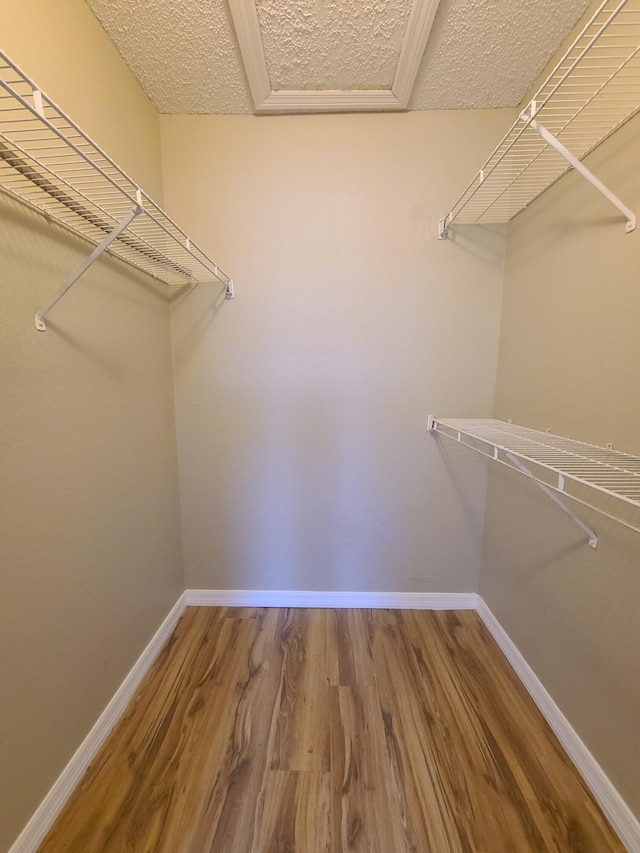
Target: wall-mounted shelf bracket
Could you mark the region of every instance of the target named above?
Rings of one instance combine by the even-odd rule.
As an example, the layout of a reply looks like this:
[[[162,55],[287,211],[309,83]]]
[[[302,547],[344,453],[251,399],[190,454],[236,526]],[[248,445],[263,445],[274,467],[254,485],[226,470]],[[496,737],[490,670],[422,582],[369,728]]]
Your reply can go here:
[[[566,514],[572,519],[575,524],[579,527],[587,534],[589,546],[596,550],[598,541],[597,536],[594,531],[581,521],[551,489],[546,485],[536,478],[534,474],[514,455],[503,448],[496,447],[496,459],[502,451],[509,461],[522,473],[526,476],[554,503]]]
[[[429,432],[453,440],[478,453],[524,475],[546,494],[587,536],[589,545],[595,549],[598,543],[596,533],[574,514],[570,506],[576,503],[596,512],[640,534],[640,457],[613,450],[610,446],[602,447],[494,419],[441,419],[429,414],[427,425]]]
[[[532,96],[528,108],[520,114],[479,171],[472,179],[440,225],[439,237],[444,240],[454,224],[491,224],[508,223],[572,168],[581,173],[626,219],[628,233],[634,229],[636,216],[583,165],[585,158],[640,110],[640,49],[640,0],[601,0],[577,36]]]
[[[100,256],[143,210],[140,205],[136,205],[130,213],[126,215],[84,261],[76,272],[52,298],[49,302],[38,311],[35,316],[35,326],[38,331],[46,331],[44,319],[46,315]]]
[[[572,168],[578,172],[613,205],[627,218],[626,233],[632,232],[636,226],[636,214],[629,208],[607,187],[576,157],[542,124],[535,118],[537,106],[535,101],[531,101],[527,108],[520,115],[520,119],[525,122],[540,135],[545,142],[553,148],[569,163]]]
[[[91,254],[74,275],[35,316],[36,330],[45,331],[45,316],[104,251],[168,286],[195,285],[215,282],[222,287],[226,298],[234,298],[233,282],[140,187],[0,50],[0,191],[22,202],[35,211],[89,242]]]
[[[448,237],[448,231],[451,214],[449,214],[439,221],[439,228],[438,239],[442,240],[446,240]]]

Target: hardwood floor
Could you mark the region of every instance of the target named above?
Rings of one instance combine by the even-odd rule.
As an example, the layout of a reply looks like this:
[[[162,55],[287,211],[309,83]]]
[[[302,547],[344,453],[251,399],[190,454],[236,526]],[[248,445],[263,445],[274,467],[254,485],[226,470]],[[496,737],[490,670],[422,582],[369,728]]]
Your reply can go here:
[[[40,848],[41,853],[112,851],[215,853],[491,853],[537,851],[624,851],[596,804],[474,611],[430,612],[420,611],[188,608],[125,714],[101,750]]]

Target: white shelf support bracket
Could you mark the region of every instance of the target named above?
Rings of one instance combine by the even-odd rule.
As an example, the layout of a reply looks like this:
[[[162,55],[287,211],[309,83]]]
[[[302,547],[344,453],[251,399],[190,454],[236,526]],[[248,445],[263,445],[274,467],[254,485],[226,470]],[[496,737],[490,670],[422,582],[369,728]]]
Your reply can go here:
[[[552,488],[543,482],[514,454],[505,447],[483,438],[479,439],[486,443],[492,450],[491,454],[482,453],[502,464],[509,465],[500,457],[501,455],[510,462],[512,466],[529,479],[555,504],[587,535],[589,547],[597,549],[598,539],[594,531],[582,522],[565,504]],[[434,434],[440,434],[473,449],[473,445],[462,440],[462,435],[459,429],[456,430],[455,421],[443,422],[444,430],[439,429],[440,424],[434,415],[428,414],[427,430]],[[563,474],[558,474],[558,490],[563,491],[565,484],[565,479]]]
[[[36,112],[41,118],[45,118],[44,107],[43,103],[42,92],[38,89],[34,87],[33,92],[34,108]]]
[[[578,172],[613,205],[618,209],[627,220],[626,232],[631,233],[636,228],[636,214],[628,207],[607,187],[576,157],[543,125],[535,119],[536,109],[535,101],[532,101],[528,109],[521,114],[522,119],[529,122],[531,127]]]
[[[235,295],[234,290],[234,283],[232,279],[229,279],[225,286],[225,299],[233,299]]]
[[[50,301],[35,314],[35,326],[38,331],[46,331],[44,319],[46,315],[97,259],[128,226],[136,216],[142,213],[142,208],[137,205],[130,213],[126,215],[85,260],[76,272],[53,297]]]
[[[451,212],[448,215],[439,221],[439,226],[438,239],[442,240],[446,240],[448,237],[448,230],[451,216]]]
[[[508,451],[503,448],[495,448],[495,450],[501,450],[504,454],[515,467],[526,476],[542,491],[588,535],[588,543],[591,548],[596,549],[598,541],[597,537],[593,530],[583,523],[563,502],[554,492],[554,491],[536,478],[531,472],[518,458]]]

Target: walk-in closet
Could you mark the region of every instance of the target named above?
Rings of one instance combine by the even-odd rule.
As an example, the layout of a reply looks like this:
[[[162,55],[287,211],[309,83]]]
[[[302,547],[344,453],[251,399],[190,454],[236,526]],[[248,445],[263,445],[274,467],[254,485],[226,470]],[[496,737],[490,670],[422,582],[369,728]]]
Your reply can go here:
[[[380,3],[122,0],[5,0],[0,13],[0,521],[0,850],[9,853],[201,853],[491,853],[537,851],[640,851],[640,227],[640,0],[386,0]]]

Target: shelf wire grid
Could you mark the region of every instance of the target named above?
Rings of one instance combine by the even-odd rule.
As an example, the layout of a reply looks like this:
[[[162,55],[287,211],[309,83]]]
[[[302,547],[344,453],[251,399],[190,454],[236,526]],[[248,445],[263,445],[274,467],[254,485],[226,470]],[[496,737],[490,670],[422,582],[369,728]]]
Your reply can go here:
[[[145,192],[131,179],[0,50],[0,189],[97,246],[134,208],[143,208],[106,251],[170,286],[208,282],[229,283],[229,278]]]
[[[433,432],[455,440],[514,469],[509,454],[526,466],[532,479],[557,492],[614,520],[640,533],[640,457],[606,448],[494,419],[434,419],[431,427]]]
[[[536,104],[535,118],[543,125],[578,159],[582,159],[593,150],[640,109],[640,0],[605,0],[531,100]],[[542,139],[526,119],[519,117],[450,212],[446,223],[506,223],[526,207],[571,168],[565,159]]]

